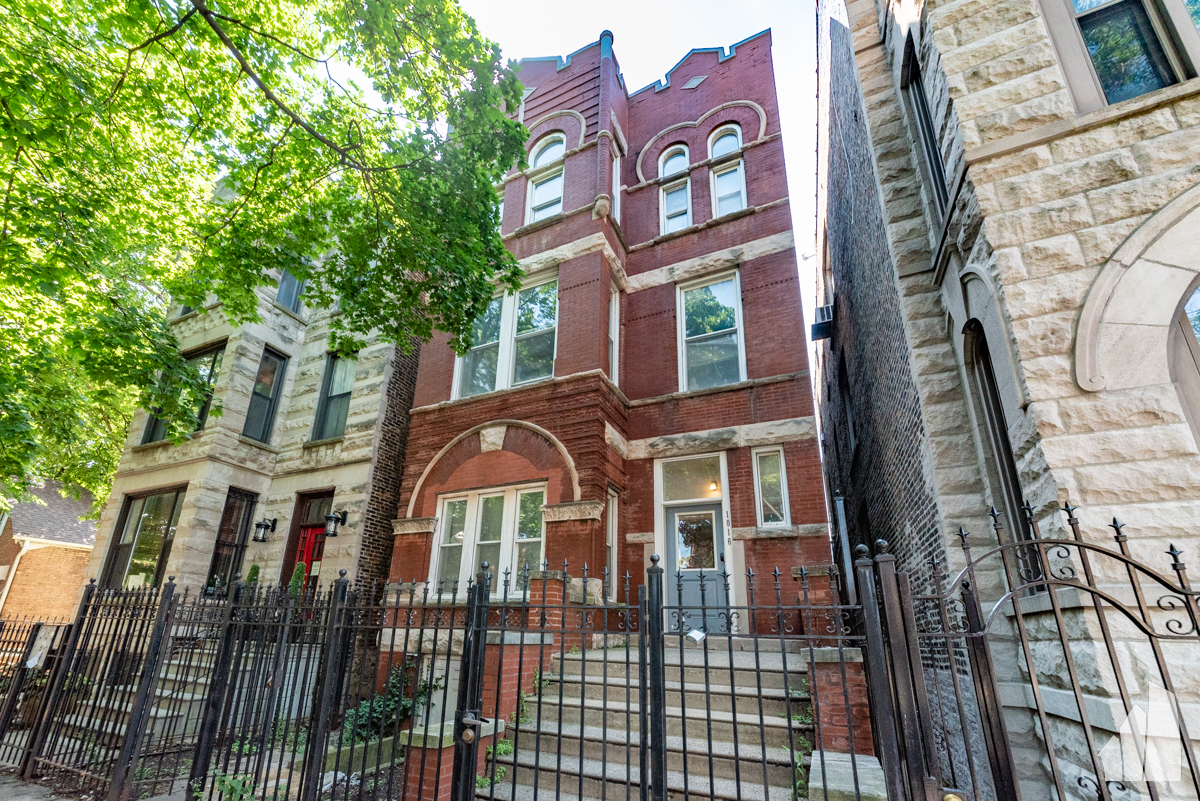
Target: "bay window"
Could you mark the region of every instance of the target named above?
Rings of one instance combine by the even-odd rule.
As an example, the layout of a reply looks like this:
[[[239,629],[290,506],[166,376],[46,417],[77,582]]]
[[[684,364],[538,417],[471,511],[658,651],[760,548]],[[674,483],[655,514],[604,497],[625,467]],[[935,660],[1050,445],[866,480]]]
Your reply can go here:
[[[494,297],[483,314],[474,323],[471,349],[457,361],[454,398],[467,397],[536,381],[553,376],[557,329],[557,276],[524,288],[517,293]]]
[[[696,391],[745,381],[745,357],[742,330],[739,275],[736,271],[716,278],[707,278],[704,283],[680,287],[678,291],[678,337],[680,391]]]
[[[267,348],[263,353],[253,387],[243,432],[244,436],[265,443],[270,441],[287,365],[287,358]]]
[[[224,342],[219,346],[187,357],[188,364],[197,371],[207,387],[207,391],[198,404],[197,413],[197,421],[194,431],[202,431],[206,424],[208,414],[211,408],[213,390],[220,368],[224,350]],[[167,439],[168,429],[165,421],[151,414],[143,440],[143,445]]]
[[[337,438],[343,436],[356,372],[357,363],[355,358],[341,357],[335,354],[328,354],[322,388],[314,424],[313,441]]]
[[[456,585],[463,593],[468,581],[476,578],[486,562],[492,578],[492,594],[503,595],[505,571],[510,571],[510,591],[525,591],[528,572],[542,570],[544,551],[544,524],[542,508],[545,503],[545,485],[526,486],[463,493],[440,498],[438,540],[431,567],[431,579],[443,592],[450,593]]]

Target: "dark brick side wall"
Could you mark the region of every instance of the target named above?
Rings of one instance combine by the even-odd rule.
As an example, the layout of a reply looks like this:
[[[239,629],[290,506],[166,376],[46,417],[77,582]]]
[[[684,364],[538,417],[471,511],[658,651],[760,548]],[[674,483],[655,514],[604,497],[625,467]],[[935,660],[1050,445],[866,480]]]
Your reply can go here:
[[[923,455],[927,439],[920,400],[911,367],[913,359],[902,316],[900,288],[892,260],[876,177],[876,165],[865,117],[850,32],[838,21],[829,19],[831,50],[829,113],[829,205],[825,222],[834,278],[836,309],[834,337],[823,344],[824,377],[822,410],[825,459],[830,489],[843,491],[852,543],[883,538],[889,541],[903,566],[911,566],[943,551],[936,503]],[[840,385],[841,364],[845,365],[857,443],[852,454]]]
[[[410,416],[416,384],[420,347],[414,346],[413,352],[406,355],[396,348],[390,377],[385,392],[385,411],[378,429],[375,459],[363,523],[363,533],[357,575],[359,581],[365,585],[375,583],[380,587],[386,582],[394,545],[392,525],[400,495],[410,424]]]

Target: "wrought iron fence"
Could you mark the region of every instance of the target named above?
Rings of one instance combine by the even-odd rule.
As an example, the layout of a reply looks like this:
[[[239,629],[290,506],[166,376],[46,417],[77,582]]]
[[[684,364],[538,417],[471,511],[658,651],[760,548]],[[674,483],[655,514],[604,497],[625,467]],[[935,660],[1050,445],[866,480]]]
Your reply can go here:
[[[486,571],[466,586],[406,584],[376,590],[339,580],[325,591],[293,595],[285,588],[235,586],[224,598],[192,597],[169,583],[160,591],[87,591],[76,621],[62,637],[37,723],[19,744],[13,726],[0,726],[0,740],[29,777],[119,800],[186,792],[192,798],[330,801],[594,798],[600,801],[689,797],[733,799],[866,798],[883,780],[867,708],[862,636],[851,632],[848,622],[862,610],[837,603],[840,575],[832,568],[789,574],[702,575],[721,590],[681,602],[683,574],[668,577],[655,562],[642,585],[562,567],[493,577]]]

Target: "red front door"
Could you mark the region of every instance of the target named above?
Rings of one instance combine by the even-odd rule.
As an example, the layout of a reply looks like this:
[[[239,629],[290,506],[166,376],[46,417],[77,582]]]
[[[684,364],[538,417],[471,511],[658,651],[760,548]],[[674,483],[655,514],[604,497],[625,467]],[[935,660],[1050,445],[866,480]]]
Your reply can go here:
[[[306,577],[304,589],[316,589],[319,585],[319,579],[322,562],[325,541],[324,526],[309,525],[301,527],[297,554],[297,562],[305,565]]]

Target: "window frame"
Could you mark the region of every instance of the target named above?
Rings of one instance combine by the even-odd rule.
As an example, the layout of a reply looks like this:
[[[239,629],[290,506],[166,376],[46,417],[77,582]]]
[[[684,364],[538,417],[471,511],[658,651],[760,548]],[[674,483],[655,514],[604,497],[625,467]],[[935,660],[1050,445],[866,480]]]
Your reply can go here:
[[[1078,114],[1084,114],[1110,105],[1085,42],[1079,20],[1081,16],[1071,0],[1042,0],[1041,4],[1049,33],[1057,53]],[[1200,30],[1182,0],[1160,0],[1153,2],[1137,1],[1145,12],[1157,38],[1157,43],[1173,73],[1174,85],[1186,80],[1189,73],[1200,72]],[[1114,0],[1083,12],[1084,16],[1119,5],[1120,0]]]
[[[790,503],[788,491],[786,461],[783,445],[771,445],[751,449],[752,473],[753,477],[757,526],[765,528],[787,528],[791,526]],[[772,453],[778,454],[780,462],[780,472],[783,521],[771,523],[764,522],[763,509],[763,500],[759,464],[759,456]]]
[[[302,295],[305,289],[307,281],[296,277],[290,270],[284,267],[277,284],[277,291],[274,301],[275,305],[293,314],[298,316],[302,313],[303,307]],[[291,304],[281,302],[280,297],[283,292],[285,279],[290,277],[296,286],[296,292]]]
[[[171,494],[176,495],[170,518],[175,522],[169,537],[165,537],[160,549],[153,586],[159,586],[166,571],[166,564],[169,559],[178,525],[183,503],[188,489],[187,484],[128,494],[123,500],[120,514],[110,536],[98,584],[101,589],[123,589],[127,577],[130,563],[140,530],[136,532],[128,547],[124,565],[121,569],[121,579],[114,585],[112,581],[118,557],[117,550],[126,546],[121,542],[134,503],[153,497]]]
[[[729,163],[723,163],[710,169],[710,195],[712,206],[712,220],[738,213],[749,208],[744,160],[740,157]],[[739,176],[741,204],[741,208],[721,214],[719,208],[719,199],[717,191],[717,178],[736,171]]]
[[[747,381],[746,347],[745,343],[746,335],[740,281],[740,269],[735,269],[710,275],[697,280],[676,285],[676,309],[679,392],[701,392],[735,385]],[[739,377],[737,382],[694,390],[688,389],[685,293],[726,281],[731,278],[734,282],[735,292],[735,318],[738,337]]]
[[[621,156],[619,150],[613,157],[611,166],[612,170],[611,193],[612,193],[611,206],[611,216],[619,227],[621,224],[621,197],[622,193],[621,172]]]
[[[608,334],[609,378],[614,385],[619,387],[620,359],[620,290],[614,283],[610,289]]]
[[[619,496],[617,492],[610,488],[607,494],[605,527],[606,531],[606,563],[608,582],[606,589],[606,597],[613,602],[618,601],[619,589]]]
[[[340,358],[357,363],[357,358],[351,357],[342,357],[334,352],[327,352],[317,408],[315,413],[310,441],[315,442],[344,438],[346,423],[348,419],[356,378],[351,380],[351,389],[347,392],[331,396],[328,391],[332,388],[335,365]],[[335,397],[339,398],[344,395],[349,396],[346,407],[346,415],[341,424],[341,434],[329,436],[318,436],[318,432],[324,433],[331,400]]]
[[[205,345],[181,355],[187,361],[220,355],[215,366],[210,363],[209,391],[198,415],[198,421],[192,435],[202,432],[206,427],[215,391],[215,386],[219,379],[224,363],[224,352],[228,343],[224,339],[218,343]],[[151,409],[149,413],[141,444],[145,445],[160,442],[167,441],[165,427],[160,436],[157,432],[157,427],[160,420]]]
[[[552,218],[565,212],[565,162],[567,145],[565,133],[553,132],[540,139],[531,150],[530,165],[534,164],[541,153],[556,142],[562,144],[564,151],[562,156],[550,162],[535,167],[531,166],[527,172],[527,181],[525,211],[525,221],[526,225]],[[545,202],[534,207],[534,194],[538,187],[558,177],[562,178],[557,201]],[[555,202],[559,203],[559,211],[535,220],[538,209],[550,207]]]
[[[559,276],[556,270],[532,278],[522,285],[519,291],[493,295],[493,299],[502,298],[495,385],[490,392],[494,392],[527,386],[554,378],[556,364],[560,314],[560,301],[557,284]],[[515,381],[516,360],[515,355],[518,336],[525,337],[537,335],[547,330],[543,328],[523,335],[516,335],[516,316],[520,293],[551,283],[556,283],[555,294],[554,346],[550,374],[519,382]],[[462,372],[465,361],[464,357],[455,354],[451,399],[456,400],[490,394],[485,391],[474,395],[462,395]]]
[[[690,149],[684,144],[674,144],[664,150],[659,159],[659,171],[660,191],[659,196],[660,226],[660,237],[686,229],[694,225],[691,180]],[[683,227],[674,231],[668,231],[668,219],[666,203],[667,194],[683,187],[687,205],[683,214],[685,222]],[[663,171],[668,160],[681,153],[687,163],[684,169],[669,175],[664,175]],[[680,215],[672,215],[673,218]]]
[[[914,38],[910,33],[905,42],[900,81],[901,95],[910,118],[921,154],[920,167],[928,192],[931,207],[935,217],[939,222],[945,219],[950,202],[948,177],[945,160],[942,152],[938,130],[928,98],[923,80],[923,73]]]
[[[203,591],[207,595],[222,594],[233,583],[232,579],[241,574],[242,565],[249,542],[259,499],[259,494],[238,487],[230,486],[227,491],[225,502],[215,537],[208,575]],[[238,519],[234,523],[231,540],[221,540],[222,533],[226,531],[226,523],[231,511],[232,505],[239,502],[245,504]],[[226,554],[228,555],[228,574],[225,578],[226,583],[219,586],[214,583],[214,578],[219,578],[216,574],[219,563]]]
[[[268,400],[264,436],[260,438],[246,432],[246,427],[250,421],[250,406],[247,407],[246,418],[243,425],[242,436],[264,443],[270,443],[273,436],[273,428],[275,423],[290,360],[288,356],[268,346],[264,348],[251,388],[250,401],[251,405],[255,397],[263,397],[256,392],[258,374],[261,370],[263,361],[268,355],[279,361],[280,365],[272,395]]]
[[[503,585],[504,569],[513,569],[512,577],[508,591],[508,597],[523,596],[529,589],[518,589],[518,570],[514,562],[518,551],[516,538],[521,495],[541,491],[544,507],[547,503],[548,482],[538,481],[501,486],[450,492],[437,497],[437,514],[438,528],[434,531],[429,568],[428,581],[433,591],[437,593],[444,546],[441,526],[445,521],[445,508],[447,503],[466,500],[467,504],[464,516],[464,532],[457,585],[460,593],[465,593],[466,580],[474,578],[474,567],[477,557],[480,507],[486,498],[505,497],[500,544],[500,564],[489,566],[492,576],[491,596],[501,597],[505,590]],[[541,560],[545,560],[546,546],[546,521],[543,513],[541,535]],[[531,565],[531,572],[543,569],[543,564],[540,560],[536,566]],[[456,585],[452,583],[440,589],[444,595]],[[469,531],[472,537],[464,536]]]

